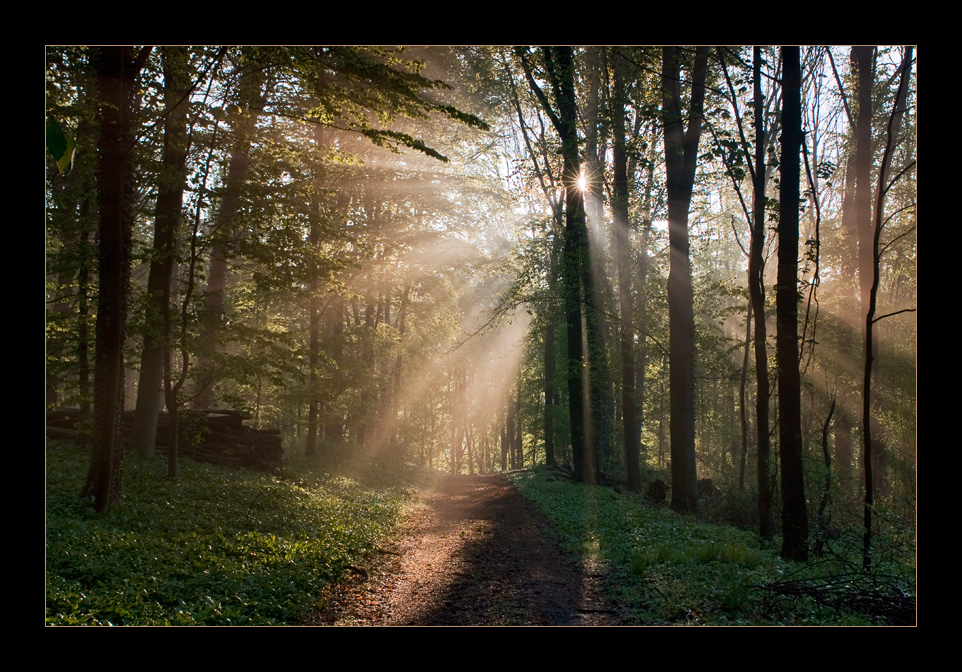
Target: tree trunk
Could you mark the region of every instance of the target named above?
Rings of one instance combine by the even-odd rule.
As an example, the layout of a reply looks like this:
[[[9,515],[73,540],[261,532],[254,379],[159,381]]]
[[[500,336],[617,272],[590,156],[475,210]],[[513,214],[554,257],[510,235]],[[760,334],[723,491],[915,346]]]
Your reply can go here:
[[[881,446],[873,446],[873,423],[871,386],[873,371],[877,365],[875,333],[874,329],[879,281],[879,246],[881,231],[884,224],[883,213],[892,155],[896,147],[899,130],[906,103],[909,73],[911,66],[913,49],[909,46],[904,53],[898,92],[887,127],[887,141],[879,172],[872,236],[870,247],[871,257],[871,282],[869,288],[868,303],[865,307],[865,325],[862,420],[863,442],[863,459],[865,470],[865,494],[863,524],[864,528],[863,543],[863,569],[867,571],[871,565],[872,521],[875,491],[874,484],[874,461],[884,464],[883,460],[875,457],[873,450],[881,451]]]
[[[328,343],[327,356],[340,367],[343,363],[344,357],[343,337],[344,319],[344,301],[339,297],[335,297],[327,308],[327,319]],[[331,403],[325,411],[325,427],[324,432],[326,444],[330,446],[336,446],[342,442],[344,435],[344,419],[342,411]]]
[[[692,88],[687,131],[681,112],[681,55],[679,47],[664,47],[662,76],[670,256],[668,286],[669,322],[671,467],[672,475],[671,509],[683,512],[694,510],[697,497],[697,480],[695,450],[694,372],[694,341],[693,291],[689,251],[688,221],[701,131],[708,48],[698,47],[691,74]]]
[[[783,542],[781,552],[783,558],[804,562],[808,556],[808,519],[804,483],[798,339],[798,286],[797,281],[799,210],[799,172],[802,137],[801,118],[801,73],[798,47],[783,47],[783,124],[781,161],[780,212],[778,231],[778,274],[776,294],[777,333],[776,348],[778,367],[779,417],[779,435],[781,466]]]
[[[591,290],[584,285],[591,272],[585,211],[584,195],[578,187],[581,171],[577,129],[577,109],[574,84],[574,61],[572,47],[544,47],[542,51],[546,73],[551,84],[557,106],[556,112],[532,75],[524,48],[516,48],[515,52],[523,67],[531,89],[550,118],[562,142],[563,170],[562,180],[565,188],[565,227],[562,257],[562,289],[567,335],[567,360],[565,373],[569,392],[569,420],[575,480],[594,484],[597,462],[595,444],[590,440],[589,413],[588,405],[591,395],[586,385],[585,318],[584,304],[592,298],[584,293]]]
[[[625,60],[617,53],[613,57],[614,79],[614,97],[612,111],[614,118],[613,143],[613,185],[612,208],[617,245],[615,250],[618,275],[620,326],[620,354],[622,378],[621,400],[622,404],[624,451],[628,489],[634,493],[641,490],[641,478],[639,457],[640,441],[639,413],[636,401],[635,380],[633,305],[631,286],[631,231],[629,215],[629,193],[627,148]]]
[[[584,190],[583,199],[585,205],[587,237],[586,262],[582,280],[585,296],[591,428],[592,441],[596,455],[596,477],[601,477],[611,449],[614,409],[611,368],[608,354],[613,348],[605,307],[614,303],[607,265],[605,225],[602,195],[604,167],[598,149],[606,145],[606,137],[598,132],[604,130],[598,119],[600,81],[601,71],[605,66],[605,51],[598,47],[587,47],[585,53],[587,72],[587,90],[585,110]]]
[[[755,47],[753,55],[755,150],[755,179],[753,195],[753,220],[749,260],[749,288],[751,307],[754,314],[754,355],[757,393],[755,404],[757,448],[757,474],[759,533],[763,539],[771,539],[774,534],[772,515],[773,485],[771,469],[770,418],[770,385],[769,378],[764,273],[764,249],[766,237],[765,212],[767,175],[766,156],[767,146],[761,78],[761,48]]]
[[[320,272],[318,268],[318,258],[320,254],[321,228],[320,200],[322,187],[322,170],[319,166],[315,168],[309,208],[309,233],[308,246],[311,257],[308,263],[309,304],[308,308],[309,330],[309,363],[308,388],[309,392],[308,413],[308,427],[305,444],[305,455],[312,458],[316,453],[319,430],[318,369],[320,362],[320,325],[321,311],[320,288]],[[314,140],[318,156],[323,142],[321,127],[316,125]]]
[[[190,85],[187,47],[163,47],[161,51],[164,77],[164,100],[166,111],[164,126],[164,143],[157,195],[153,249],[148,275],[144,341],[141,358],[141,365],[132,433],[131,448],[148,457],[154,457],[157,422],[163,399],[164,356],[171,336],[166,327],[171,322],[165,319],[165,313],[170,310],[171,286],[176,259],[176,247],[182,215],[183,193],[186,187],[187,123],[187,96]]]
[[[230,254],[230,247],[237,233],[236,217],[239,213],[242,191],[250,166],[250,151],[256,120],[264,108],[266,97],[264,73],[259,67],[249,67],[242,73],[240,84],[240,105],[241,111],[235,125],[236,143],[232,152],[223,194],[216,217],[204,305],[201,342],[206,351],[198,359],[199,378],[196,383],[193,406],[200,409],[210,408],[214,400],[213,391],[217,378],[214,359],[220,334],[224,310],[224,295],[227,283],[228,258]]]
[[[123,457],[123,424],[124,380],[123,349],[125,341],[133,225],[132,202],[135,179],[130,151],[133,123],[132,94],[140,65],[133,62],[133,47],[102,47],[93,49],[92,58],[99,86],[98,197],[100,210],[98,255],[99,289],[95,357],[93,430],[90,468],[82,496],[92,498],[97,512],[106,512],[111,504],[119,502],[121,494],[121,465]]]
[[[738,490],[741,495],[745,493],[745,480],[747,461],[749,425],[747,403],[747,381],[752,339],[752,304],[750,300],[746,313],[746,325],[745,348],[740,376],[739,394],[739,418],[741,429],[740,453],[738,459]]]

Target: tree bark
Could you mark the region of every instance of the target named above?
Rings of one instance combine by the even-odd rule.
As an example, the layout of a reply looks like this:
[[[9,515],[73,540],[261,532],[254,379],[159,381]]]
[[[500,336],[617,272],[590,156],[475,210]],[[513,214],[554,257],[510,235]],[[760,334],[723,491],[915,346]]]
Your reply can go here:
[[[620,324],[620,354],[622,379],[621,392],[624,452],[628,489],[634,493],[641,490],[641,479],[639,455],[640,447],[639,413],[636,401],[635,378],[633,298],[631,288],[631,233],[629,209],[628,155],[627,150],[625,60],[617,53],[613,57],[614,89],[612,112],[614,116],[613,145],[613,181],[612,210],[617,243],[616,258],[618,277]]]
[[[683,512],[694,511],[697,497],[697,478],[695,453],[694,370],[694,340],[693,292],[689,250],[688,222],[697,158],[697,150],[701,132],[708,48],[703,46],[697,49],[691,73],[692,87],[687,129],[681,112],[681,50],[677,47],[664,47],[662,76],[670,256],[668,286],[669,322],[671,468],[672,474],[671,509]]]
[[[103,513],[121,499],[121,467],[123,456],[123,419],[124,385],[123,347],[125,341],[133,225],[132,202],[135,178],[130,150],[133,124],[132,93],[141,62],[134,63],[133,47],[98,47],[91,51],[99,88],[98,197],[100,210],[98,256],[99,287],[95,358],[93,427],[90,468],[82,496],[92,497],[96,511]]]
[[[310,257],[308,264],[308,280],[309,296],[308,300],[309,338],[309,365],[308,388],[309,392],[308,413],[308,427],[305,444],[305,455],[312,458],[316,453],[319,430],[318,369],[320,362],[320,323],[321,313],[319,260],[321,236],[321,219],[320,204],[322,185],[322,172],[320,167],[315,167],[309,207],[309,228],[308,245]],[[323,141],[321,128],[318,124],[315,128],[314,140],[318,156],[316,160],[320,161],[320,149]]]
[[[163,399],[164,356],[170,336],[164,314],[170,310],[171,286],[176,259],[176,247],[182,215],[183,193],[186,187],[187,123],[187,96],[190,85],[187,47],[163,47],[161,51],[164,77],[164,99],[166,114],[164,125],[164,142],[156,205],[153,250],[148,275],[144,341],[132,433],[131,448],[148,457],[154,457],[157,422]]]
[[[586,260],[582,282],[585,294],[586,326],[590,405],[591,435],[596,455],[596,478],[602,479],[605,464],[611,451],[614,409],[614,397],[611,370],[608,353],[613,349],[605,307],[614,303],[607,265],[605,225],[602,196],[604,167],[603,157],[599,156],[599,147],[606,146],[605,126],[599,123],[599,103],[601,83],[601,71],[605,64],[605,51],[598,47],[587,47],[585,51],[585,63],[587,71],[587,85],[585,112],[585,142],[583,176],[585,187],[582,197],[585,205],[587,238]]]
[[[774,534],[772,515],[773,486],[771,472],[770,417],[769,401],[770,397],[764,275],[764,249],[766,237],[765,214],[767,174],[766,157],[767,146],[761,78],[761,50],[756,46],[753,54],[755,150],[755,179],[753,195],[753,221],[750,245],[749,272],[749,289],[751,305],[754,316],[754,355],[757,393],[755,404],[757,448],[757,475],[759,532],[762,539],[771,539]]]
[[[783,542],[781,552],[783,558],[804,562],[808,556],[808,519],[804,483],[798,336],[798,288],[797,284],[799,209],[799,171],[802,136],[801,119],[801,75],[799,47],[783,47],[783,124],[781,161],[780,212],[778,231],[778,274],[776,296],[777,331],[776,348],[778,367],[779,415],[779,435],[781,466]]]
[[[877,366],[877,346],[874,327],[879,283],[879,245],[882,227],[885,197],[888,187],[889,172],[906,103],[909,74],[911,67],[913,49],[909,46],[904,53],[898,92],[887,126],[886,144],[879,172],[871,245],[871,280],[868,296],[868,303],[865,307],[865,325],[862,420],[863,442],[863,461],[865,468],[865,494],[863,524],[864,528],[863,543],[863,569],[868,570],[871,565],[872,521],[875,494],[874,479],[874,463],[876,459],[873,450],[881,451],[881,446],[873,445],[873,424],[871,384],[873,371]]]
[[[585,313],[585,304],[591,300],[584,282],[591,272],[588,248],[584,195],[577,186],[581,173],[577,128],[577,109],[574,84],[574,59],[571,47],[543,47],[545,68],[558,109],[554,109],[532,75],[525,50],[517,47],[515,51],[524,68],[529,84],[555,128],[562,142],[563,170],[562,180],[565,188],[565,227],[562,257],[562,279],[567,338],[566,376],[569,396],[569,420],[575,480],[594,485],[597,465],[596,446],[590,439],[589,415],[590,391],[586,390]]]

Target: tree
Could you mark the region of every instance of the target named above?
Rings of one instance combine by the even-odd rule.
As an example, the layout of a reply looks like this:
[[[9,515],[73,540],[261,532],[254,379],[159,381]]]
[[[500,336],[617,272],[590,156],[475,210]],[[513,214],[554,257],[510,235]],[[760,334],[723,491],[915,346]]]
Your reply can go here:
[[[585,275],[587,358],[590,362],[589,375],[591,443],[595,445],[597,478],[603,481],[612,446],[614,402],[609,352],[613,347],[607,315],[614,310],[611,284],[608,271],[603,195],[604,189],[604,148],[607,143],[607,124],[602,122],[600,112],[602,93],[602,71],[607,69],[605,50],[599,47],[587,47],[584,52],[585,86],[583,110],[584,162],[579,183],[582,189],[586,208],[586,228],[590,227],[589,242],[589,267]]]
[[[556,335],[558,312],[557,305],[552,299],[557,293],[559,261],[564,222],[564,203],[561,196],[562,191],[552,165],[552,150],[546,137],[546,128],[541,116],[537,115],[537,125],[541,130],[541,134],[529,127],[508,59],[504,59],[503,67],[511,101],[534,177],[539,187],[542,198],[547,202],[550,209],[550,219],[541,222],[540,238],[548,241],[546,252],[547,261],[543,263],[543,273],[548,299],[537,302],[542,323],[542,349],[544,406],[542,419],[546,462],[549,466],[556,466],[555,427],[556,415],[560,409],[561,391],[557,381]]]
[[[776,314],[777,326],[776,349],[778,368],[779,417],[779,443],[781,466],[783,541],[781,555],[788,560],[805,561],[808,556],[808,522],[804,480],[798,338],[798,282],[799,178],[802,137],[801,116],[801,67],[798,47],[783,47],[782,51],[783,69],[783,90],[780,201],[778,232],[778,277],[776,291]]]
[[[236,138],[218,215],[205,300],[205,345],[211,350],[202,364],[195,405],[204,408],[213,402],[211,391],[217,380],[215,349],[219,324],[223,319],[229,257],[238,241],[245,184],[250,170],[250,155],[258,150],[257,118],[269,107],[275,118],[304,122],[361,136],[374,145],[394,151],[406,147],[442,161],[448,159],[418,138],[400,129],[398,121],[405,118],[425,120],[437,115],[474,128],[487,129],[486,124],[478,117],[434,100],[431,93],[448,87],[443,81],[430,79],[421,74],[424,63],[401,59],[402,49],[392,50],[370,46],[248,47],[240,52],[238,68],[241,75],[235,103],[230,105]]]
[[[573,50],[569,47],[542,47],[542,54],[545,73],[550,84],[557,109],[552,105],[534,78],[526,49],[515,47],[515,53],[523,67],[530,87],[537,97],[544,111],[549,117],[562,142],[563,168],[562,172],[565,191],[565,227],[562,260],[563,297],[567,338],[567,356],[566,373],[569,401],[569,418],[575,477],[579,482],[594,483],[596,478],[597,460],[596,446],[590,438],[586,407],[591,397],[585,382],[585,346],[584,333],[585,307],[594,300],[589,257],[584,195],[578,186],[582,173],[578,143]]]
[[[135,176],[131,153],[134,116],[133,98],[137,76],[150,51],[146,46],[136,55],[132,47],[97,47],[92,50],[92,64],[97,77],[99,101],[98,182],[99,225],[98,262],[99,283],[94,381],[93,433],[91,447],[91,464],[82,496],[92,497],[96,510],[102,513],[120,500],[123,451],[123,418],[124,384],[123,350],[126,333],[132,233],[132,205]]]
[[[163,397],[164,357],[172,336],[165,327],[170,322],[166,315],[170,311],[171,287],[176,259],[176,250],[182,215],[182,204],[187,178],[187,134],[188,96],[190,89],[189,55],[186,47],[161,47],[164,79],[164,137],[155,214],[154,238],[147,285],[145,328],[136,406],[132,431],[131,447],[148,457],[154,456],[157,421]]]
[[[625,463],[629,490],[637,492],[641,489],[641,478],[639,458],[641,409],[636,396],[636,370],[634,354],[635,329],[631,278],[630,274],[631,258],[629,207],[630,197],[628,171],[627,127],[626,123],[627,89],[626,72],[630,66],[624,54],[616,52],[613,56],[613,165],[612,208],[615,233],[618,244],[615,252],[618,277],[620,327],[620,355],[622,371],[622,388],[621,393]],[[644,267],[639,280],[644,281]]]
[[[900,71],[899,84],[893,107],[886,129],[886,139],[881,165],[879,170],[875,209],[870,248],[872,271],[864,322],[865,346],[862,405],[863,459],[865,474],[865,495],[863,519],[864,534],[863,539],[863,569],[868,570],[871,564],[872,518],[874,502],[873,443],[873,427],[871,382],[876,359],[875,355],[876,347],[874,325],[880,317],[876,317],[880,259],[880,237],[886,221],[883,217],[886,195],[893,185],[889,180],[893,155],[899,143],[899,132],[908,94],[908,82],[912,64],[913,48],[908,46],[905,50]],[[895,178],[896,182],[909,166],[905,167]]]
[[[755,159],[753,183],[753,215],[750,242],[749,277],[750,308],[755,317],[753,345],[757,388],[756,405],[757,471],[759,530],[762,539],[771,539],[773,535],[771,506],[773,494],[772,490],[769,406],[770,391],[769,382],[764,272],[764,250],[766,238],[766,193],[767,177],[766,156],[769,140],[766,132],[762,88],[762,50],[756,46],[753,50],[753,84],[755,147]]]
[[[212,406],[214,386],[217,380],[216,357],[224,312],[230,249],[241,230],[237,221],[241,206],[243,188],[250,170],[250,153],[255,133],[257,117],[263,112],[272,83],[266,76],[263,64],[255,61],[252,54],[242,52],[238,66],[240,71],[236,102],[230,106],[234,141],[231,150],[229,165],[214,225],[206,290],[204,294],[202,353],[193,403],[196,408],[205,409]]]
[[[707,47],[697,47],[691,71],[691,94],[687,115],[682,115],[682,53],[679,47],[665,47],[663,53],[662,86],[667,181],[670,260],[668,287],[670,334],[670,364],[671,394],[670,415],[672,486],[671,508],[677,511],[694,511],[698,492],[695,451],[693,296],[688,234],[689,211],[694,183],[698,146],[701,133],[708,51]]]

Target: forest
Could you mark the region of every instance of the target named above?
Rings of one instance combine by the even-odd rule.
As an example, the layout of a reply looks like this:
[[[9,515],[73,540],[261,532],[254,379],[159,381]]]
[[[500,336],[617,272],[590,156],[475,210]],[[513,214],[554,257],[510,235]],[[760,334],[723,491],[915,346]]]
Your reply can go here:
[[[295,463],[399,473],[412,468],[463,476],[544,468],[590,488],[609,488],[674,512],[750,531],[788,562],[814,562],[834,552],[860,572],[876,571],[897,553],[914,568],[917,471],[917,49],[910,47],[520,46],[47,46],[45,76],[45,282],[47,459],[67,441],[83,449],[84,475],[70,486],[95,518],[120,510],[139,465],[159,463],[174,482],[191,456],[231,465],[253,450],[275,475]],[[226,423],[248,438],[206,451]]]

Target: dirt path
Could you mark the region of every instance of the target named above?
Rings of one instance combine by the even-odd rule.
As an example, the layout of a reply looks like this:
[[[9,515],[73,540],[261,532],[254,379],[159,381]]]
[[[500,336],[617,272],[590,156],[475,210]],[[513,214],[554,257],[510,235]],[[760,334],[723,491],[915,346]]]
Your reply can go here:
[[[601,595],[600,578],[573,564],[541,531],[543,524],[541,516],[502,475],[449,477],[404,523],[401,536],[376,565],[359,569],[324,597],[327,607],[307,620],[312,625],[618,625],[617,616]]]

